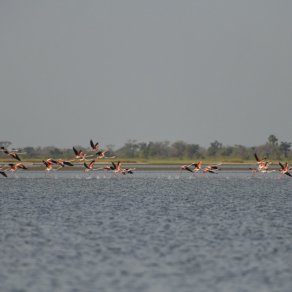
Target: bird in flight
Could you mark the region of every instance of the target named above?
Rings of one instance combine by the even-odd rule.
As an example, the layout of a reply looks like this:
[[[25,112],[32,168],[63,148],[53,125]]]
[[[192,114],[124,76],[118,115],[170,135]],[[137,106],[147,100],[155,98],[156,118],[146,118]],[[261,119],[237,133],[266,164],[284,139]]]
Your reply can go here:
[[[272,163],[268,161],[267,162],[266,157],[265,157],[261,159],[260,159],[256,153],[254,153],[254,156],[257,162],[257,168],[253,169],[255,168],[249,168],[253,172],[257,172],[266,173],[270,171],[268,171],[269,165]]]
[[[98,143],[94,143],[92,139],[90,141],[90,145],[92,149],[92,151],[96,151],[95,152],[99,151],[99,143],[97,142]]]
[[[116,165],[115,169],[114,170],[115,173],[120,173],[124,175],[129,174],[133,174],[133,170],[137,169],[135,168],[123,168],[121,162],[119,161]]]
[[[15,163],[17,164],[11,163],[8,164],[9,168],[8,171],[14,172],[18,170],[19,169],[27,170],[27,168],[24,164],[20,163]]]
[[[56,161],[51,159],[50,157],[49,159],[45,160],[42,161],[45,166],[46,166],[46,170],[49,171],[53,170],[53,166],[56,162]]]
[[[73,146],[73,150],[75,154],[75,160],[83,161],[86,160],[87,157],[91,157],[93,155],[88,155],[84,152],[82,150],[78,150],[74,147]]]
[[[0,148],[1,150],[1,152],[3,152],[8,155],[19,161],[21,161],[21,160],[16,151],[9,151],[4,147],[3,146]]]
[[[95,169],[92,167],[94,166],[95,160],[93,160],[88,164],[85,162],[84,161],[85,172],[88,172]]]
[[[183,165],[181,166],[181,170],[185,170],[193,173],[194,172],[190,167],[194,165],[192,164],[188,165]]]
[[[102,168],[103,169],[108,171],[111,170],[113,171],[116,170],[117,166],[114,162],[110,162],[113,164],[109,165],[108,165]]]
[[[115,158],[115,156],[107,157],[106,158],[105,154],[110,151],[108,150],[103,150],[105,151],[100,151],[96,152],[97,159],[103,159],[101,158],[110,159]]]
[[[292,177],[291,173],[288,171],[292,169],[289,168],[288,162],[285,162],[285,164],[282,164],[280,161],[279,164],[281,167],[280,171],[282,175],[283,174],[284,174],[288,176]]]
[[[210,173],[217,174],[216,170],[220,170],[220,168],[218,166],[222,164],[218,164],[216,165],[210,165],[206,166],[203,170],[203,173]]]
[[[60,169],[66,166],[74,166],[71,162],[62,160],[63,159],[60,159],[56,160],[50,160],[55,164],[56,164],[60,166],[58,169]]]
[[[200,171],[202,167],[202,161],[197,162],[199,163],[194,163],[190,164],[195,167],[194,168],[193,171],[196,172]]]

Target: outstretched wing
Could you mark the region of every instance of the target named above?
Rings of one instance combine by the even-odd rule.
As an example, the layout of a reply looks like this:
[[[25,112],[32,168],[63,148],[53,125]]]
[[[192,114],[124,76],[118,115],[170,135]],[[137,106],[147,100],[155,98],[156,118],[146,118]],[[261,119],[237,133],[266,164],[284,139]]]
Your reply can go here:
[[[79,154],[79,153],[75,147],[73,147],[73,150],[76,156]]]
[[[94,167],[93,166],[95,162],[95,160],[92,160],[89,165],[90,167]]]
[[[10,156],[18,160],[19,161],[21,161],[20,157],[16,154],[18,153],[13,153],[15,152],[11,153],[8,153]]]
[[[5,172],[1,171],[0,170],[0,174],[4,176],[5,177],[7,177],[7,174]]]
[[[259,163],[260,160],[257,155],[258,154],[254,153],[254,156],[257,162],[258,161]]]
[[[27,167],[26,166],[22,164],[18,164],[18,166],[19,168],[27,170]]]
[[[186,170],[193,173],[193,170],[191,169],[187,166],[186,165],[185,170]]]
[[[285,168],[283,164],[280,162],[279,163],[280,167],[281,165],[282,170]]]
[[[86,163],[85,161],[84,164],[84,165],[86,169],[90,169],[90,168]]]
[[[113,162],[111,162],[114,170],[117,168],[116,164]]]

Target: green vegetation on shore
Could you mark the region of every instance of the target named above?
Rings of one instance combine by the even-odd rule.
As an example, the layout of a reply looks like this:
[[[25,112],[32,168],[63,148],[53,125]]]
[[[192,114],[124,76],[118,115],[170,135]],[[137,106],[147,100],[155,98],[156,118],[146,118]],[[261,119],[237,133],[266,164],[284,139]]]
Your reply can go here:
[[[194,161],[202,160],[206,163],[212,163],[216,162],[241,164],[242,163],[255,163],[254,153],[256,152],[260,157],[265,157],[270,161],[276,163],[279,161],[292,161],[291,143],[283,141],[279,142],[275,135],[270,135],[265,144],[250,147],[241,145],[226,146],[216,140],[207,147],[201,147],[200,145],[178,141],[171,143],[167,141],[159,142],[138,142],[135,140],[128,140],[119,150],[110,145],[102,147],[109,150],[110,156],[114,155],[117,156],[114,160],[119,160],[124,162],[133,163],[164,164],[187,164]],[[21,149],[24,154],[21,155],[23,161],[34,163],[40,162],[50,157],[51,158],[73,159],[74,155],[72,148],[58,148],[53,146],[41,147],[35,147],[29,146]],[[11,157],[0,153],[0,160],[3,164],[6,161],[11,161]],[[0,146],[11,148],[12,143],[8,141],[1,141]],[[86,152],[90,151],[89,145],[85,147],[75,145],[75,147]],[[106,162],[110,160],[103,160],[99,162]]]

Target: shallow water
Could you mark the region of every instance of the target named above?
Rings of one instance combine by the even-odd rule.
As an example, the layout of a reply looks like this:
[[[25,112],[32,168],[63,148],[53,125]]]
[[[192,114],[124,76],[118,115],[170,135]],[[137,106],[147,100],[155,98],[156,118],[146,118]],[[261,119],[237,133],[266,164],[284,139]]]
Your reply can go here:
[[[195,176],[180,172],[137,172],[133,175],[121,176],[99,173],[84,174],[77,172],[63,172],[48,174],[41,172],[21,172],[10,175],[8,179],[0,178],[0,291],[158,291],[288,291],[292,290],[292,179],[285,177],[279,178],[278,174],[257,175],[223,172],[216,175],[201,175]]]

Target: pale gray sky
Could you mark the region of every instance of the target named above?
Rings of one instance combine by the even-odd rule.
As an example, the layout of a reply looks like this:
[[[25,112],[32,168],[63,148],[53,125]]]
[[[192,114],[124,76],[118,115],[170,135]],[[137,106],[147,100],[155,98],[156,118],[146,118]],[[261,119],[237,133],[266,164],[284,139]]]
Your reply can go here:
[[[291,118],[292,100],[292,1],[248,0],[243,1],[229,0],[216,1],[200,0],[144,0],[64,1],[60,0],[40,1],[1,0],[0,5],[0,121],[1,125],[0,140],[10,140],[15,147],[55,145],[61,147],[70,147],[77,144],[87,146],[91,138],[103,145],[112,144],[121,147],[129,138],[141,141],[172,141],[181,140],[206,146],[216,139],[226,145],[242,144],[251,146],[265,143],[269,134],[275,134],[280,140],[292,142]]]

